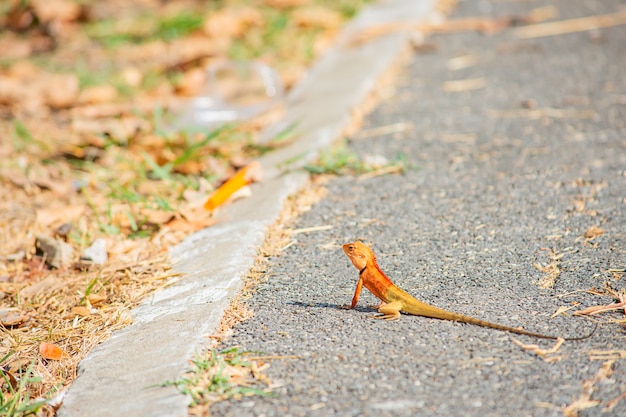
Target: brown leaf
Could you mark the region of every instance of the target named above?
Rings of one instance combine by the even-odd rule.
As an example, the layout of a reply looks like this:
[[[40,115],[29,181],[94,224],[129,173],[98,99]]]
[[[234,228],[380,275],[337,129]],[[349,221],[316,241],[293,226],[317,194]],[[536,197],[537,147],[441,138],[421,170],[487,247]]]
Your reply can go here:
[[[79,95],[78,100],[81,104],[96,104],[109,102],[113,101],[117,98],[118,94],[117,90],[114,86],[110,85],[100,85],[96,86],[90,86],[85,88]]]
[[[599,227],[593,226],[591,226],[585,231],[583,235],[585,238],[590,240],[600,236],[604,234],[605,233],[605,229]]]
[[[9,327],[18,325],[22,323],[28,319],[28,317],[26,313],[16,308],[0,308],[0,323],[2,326]]]
[[[292,14],[291,20],[296,25],[302,27],[314,27],[326,29],[335,29],[340,26],[342,19],[339,13],[325,7],[310,7],[296,10]]]
[[[275,8],[282,9],[290,8],[300,6],[307,4],[311,0],[263,0],[262,3],[267,6]]]
[[[173,231],[192,232],[197,231],[214,224],[217,222],[214,218],[205,218],[198,220],[193,221],[189,221],[183,218],[177,218],[167,223],[167,227]]]
[[[0,49],[2,53],[3,58],[8,60],[11,59],[21,59],[26,58],[30,56],[32,52],[31,44],[29,40],[16,37],[14,36],[8,35],[0,39]]]
[[[92,306],[96,306],[102,303],[107,300],[107,297],[99,294],[91,294],[87,296],[87,299]]]
[[[177,86],[177,92],[182,95],[189,96],[193,96],[198,94],[202,89],[207,81],[206,76],[205,70],[201,68],[194,68],[184,73],[181,82]]]
[[[43,358],[51,360],[59,360],[65,357],[70,356],[64,350],[57,346],[53,344],[45,342],[41,342],[39,349],[40,354]]]
[[[76,306],[71,309],[71,313],[75,314],[73,315],[78,315],[82,317],[86,317],[91,315],[91,313],[90,311],[87,307],[83,306]]]
[[[14,391],[16,391],[19,385],[19,383],[17,379],[15,377],[10,371],[5,369],[3,372],[4,376],[5,374],[8,379],[8,382],[11,387]]]
[[[71,0],[31,0],[30,3],[33,7],[35,13],[40,21],[43,22],[57,21],[64,22],[75,21],[81,16],[82,10],[79,3]]]
[[[19,293],[22,297],[31,297],[45,292],[49,292],[61,287],[64,285],[63,281],[55,275],[51,274],[43,280],[22,289]]]
[[[0,253],[5,256],[15,254],[22,251],[26,252],[31,250],[35,242],[36,220],[36,216],[34,210],[26,205],[17,202],[5,201],[0,201]]]
[[[47,208],[38,209],[36,213],[37,219],[37,223],[41,226],[45,227],[56,226],[61,224],[70,223],[80,218],[83,214],[86,208],[84,205],[69,205],[65,206],[55,206]]]
[[[142,213],[146,218],[147,222],[160,225],[160,224],[164,224],[172,220],[176,213],[159,210],[151,209],[142,209]]]
[[[73,74],[54,74],[46,77],[45,83],[42,91],[45,103],[53,108],[66,108],[75,104],[79,94],[79,80],[77,76]]]
[[[13,2],[12,6],[6,12],[6,16],[4,24],[10,29],[17,32],[23,31],[27,30],[29,26],[33,23],[34,19],[32,9],[28,7],[28,3],[20,2]]]
[[[111,118],[95,120],[85,119],[74,119],[72,122],[72,130],[77,133],[84,134],[107,134],[115,138],[120,138],[124,139],[129,138],[142,131],[149,131],[151,128],[150,122],[144,118],[134,117],[123,117],[125,118],[115,119]]]
[[[211,37],[220,38],[226,37],[233,38],[242,36],[251,26],[260,26],[264,24],[264,20],[262,14],[257,9],[249,7],[241,7],[239,8],[227,8],[211,13],[205,21],[204,26],[204,32]]]
[[[121,255],[131,252],[141,245],[141,241],[137,240],[125,239],[120,241],[114,241],[110,240],[107,245],[108,249],[108,253],[112,256]]]
[[[23,88],[21,84],[20,85],[20,80],[8,77],[0,76],[0,103],[10,105],[19,102],[23,93]],[[1,43],[0,47],[2,47]]]
[[[63,198],[67,198],[71,194],[73,190],[73,186],[71,181],[64,181],[54,180],[50,178],[42,177],[36,177],[31,179],[31,182],[36,185],[40,188],[49,190],[53,192],[58,197]]]

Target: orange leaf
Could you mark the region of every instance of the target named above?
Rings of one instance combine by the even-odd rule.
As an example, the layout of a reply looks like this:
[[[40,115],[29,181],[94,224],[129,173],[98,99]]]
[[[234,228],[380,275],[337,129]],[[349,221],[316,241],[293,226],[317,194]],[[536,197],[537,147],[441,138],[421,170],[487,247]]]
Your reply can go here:
[[[258,180],[260,177],[260,165],[258,162],[254,161],[238,171],[238,172],[215,191],[205,203],[204,208],[208,210],[212,210],[221,205],[235,192],[251,182]]]
[[[39,349],[41,356],[46,359],[54,360],[58,360],[69,355],[62,349],[56,345],[45,342],[41,342]]]

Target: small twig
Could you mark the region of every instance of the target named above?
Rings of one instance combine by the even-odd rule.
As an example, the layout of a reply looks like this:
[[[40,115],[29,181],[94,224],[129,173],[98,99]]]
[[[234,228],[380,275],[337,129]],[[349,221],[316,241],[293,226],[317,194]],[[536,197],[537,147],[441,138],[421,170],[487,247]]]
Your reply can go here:
[[[626,314],[626,301],[621,302],[615,303],[607,305],[595,306],[590,307],[583,310],[577,311],[572,314],[576,315],[593,315],[615,310],[625,309]]]
[[[621,11],[616,13],[579,18],[536,24],[518,28],[514,30],[514,35],[521,39],[527,39],[567,34],[577,32],[587,31],[619,25],[626,24],[626,11]]]
[[[409,131],[414,129],[414,124],[410,122],[399,122],[401,123],[396,123],[372,128],[361,131],[357,136],[359,139],[363,139],[376,136],[381,136]]]
[[[568,306],[560,306],[555,313],[553,313],[550,317],[551,319],[572,309],[576,307],[579,303],[574,304],[576,305]]]
[[[536,355],[541,357],[547,362],[553,362],[558,361],[562,358],[560,356],[556,356],[550,357],[548,355],[556,353],[564,342],[566,340],[560,337],[559,337],[553,347],[549,349],[541,349],[538,345],[532,344],[525,344],[516,339],[513,339],[513,342],[525,350],[530,351]]]
[[[287,359],[301,359],[301,357],[297,355],[267,355],[263,356],[251,356],[249,357],[247,356],[244,358],[251,361],[256,360],[266,360]]]
[[[293,235],[295,234],[308,233],[320,231],[329,230],[333,228],[333,226],[331,225],[324,225],[320,226],[314,226],[305,228],[295,229],[291,231],[292,236]]]
[[[385,167],[380,168],[370,172],[363,174],[358,177],[358,180],[364,180],[383,175],[402,172],[405,167],[401,164],[396,164],[398,165],[393,165]]]

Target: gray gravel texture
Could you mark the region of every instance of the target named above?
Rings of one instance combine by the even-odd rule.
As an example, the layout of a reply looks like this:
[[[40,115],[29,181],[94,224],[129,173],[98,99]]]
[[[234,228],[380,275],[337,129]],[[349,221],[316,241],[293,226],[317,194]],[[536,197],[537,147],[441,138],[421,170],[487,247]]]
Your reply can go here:
[[[626,392],[626,356],[611,363],[590,354],[591,350],[625,350],[626,334],[618,324],[602,324],[589,340],[564,343],[548,362],[513,343],[513,338],[546,349],[555,343],[464,324],[405,315],[393,322],[369,319],[377,300],[364,289],[358,308],[350,311],[337,308],[350,302],[358,275],[338,245],[360,238],[375,247],[381,267],[398,285],[421,300],[449,310],[508,325],[549,334],[576,336],[591,330],[591,321],[567,313],[551,319],[558,307],[577,304],[576,309],[613,302],[612,298],[585,292],[592,288],[602,289],[607,281],[615,290],[623,289],[626,276],[608,269],[626,269],[626,29],[625,25],[596,31],[520,41],[508,30],[490,37],[470,32],[431,37],[435,51],[417,55],[398,81],[396,95],[382,103],[349,144],[360,155],[383,155],[390,159],[401,155],[418,168],[402,174],[361,180],[351,175],[330,180],[327,197],[299,219],[293,227],[332,225],[332,230],[294,235],[297,243],[272,260],[267,276],[250,302],[256,316],[237,326],[222,347],[237,346],[271,355],[297,355],[299,359],[274,359],[266,373],[277,386],[273,397],[250,397],[218,403],[210,411],[217,416],[562,416],[562,408],[584,396],[586,386],[597,405],[579,412],[580,416],[626,416],[626,398],[607,411],[608,402]],[[467,1],[461,2],[453,17],[519,13],[550,4],[558,8],[562,19],[614,12],[626,6],[625,1]],[[546,247],[558,253],[561,272],[552,289],[541,289],[536,283],[545,275],[534,266],[551,262]],[[448,80],[484,78],[484,89],[448,94],[441,87]],[[368,128],[411,121],[414,130],[368,138]],[[475,66],[453,71],[448,68],[451,59],[466,55],[477,58]],[[582,236],[592,226],[601,227],[606,233],[589,241]],[[600,321],[623,318],[623,311],[599,315]],[[599,377],[603,365],[613,372]]]

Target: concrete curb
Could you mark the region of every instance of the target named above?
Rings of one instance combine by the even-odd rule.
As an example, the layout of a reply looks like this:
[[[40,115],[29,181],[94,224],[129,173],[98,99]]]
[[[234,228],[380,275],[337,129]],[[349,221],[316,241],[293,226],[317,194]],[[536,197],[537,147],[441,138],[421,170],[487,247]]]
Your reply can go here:
[[[340,45],[354,33],[389,22],[422,22],[432,17],[437,0],[389,0],[367,8],[348,24],[339,37],[338,46],[330,50],[311,70],[289,95],[286,113],[281,127],[297,122],[298,139],[291,144],[260,159],[266,181],[255,186],[252,197],[232,204],[223,210],[224,221],[191,236],[171,251],[176,271],[184,273],[186,278],[153,295],[132,311],[134,324],[114,333],[110,339],[95,348],[79,365],[79,376],[70,388],[58,413],[59,417],[96,416],[187,416],[189,399],[172,387],[159,387],[164,381],[177,379],[188,367],[188,361],[208,346],[206,336],[215,331],[230,300],[241,288],[243,279],[255,262],[256,249],[263,243],[267,230],[278,218],[286,198],[307,184],[308,175],[294,169],[315,157],[317,153],[339,137],[352,121],[352,114],[373,91],[380,77],[392,67],[407,47],[408,35],[401,33],[379,37],[361,46],[343,49]],[[295,161],[286,167],[286,161]],[[271,136],[271,129],[264,133]]]

